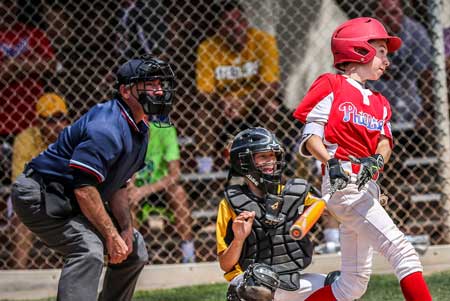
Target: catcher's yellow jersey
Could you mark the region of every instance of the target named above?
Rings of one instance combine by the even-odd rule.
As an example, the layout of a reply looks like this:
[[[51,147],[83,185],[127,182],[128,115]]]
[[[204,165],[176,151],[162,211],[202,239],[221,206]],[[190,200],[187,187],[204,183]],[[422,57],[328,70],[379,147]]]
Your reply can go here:
[[[203,41],[198,48],[198,55],[196,67],[196,74],[197,88],[204,93],[217,93],[223,96],[232,96],[239,97],[251,93],[258,88],[259,83],[272,83],[279,80],[279,55],[275,38],[267,33],[250,27],[248,30],[248,40],[244,49],[238,54],[228,47],[223,38],[217,35]]]
[[[229,244],[233,237],[232,226],[232,221],[236,218],[236,214],[226,199],[222,199],[219,205],[216,224],[216,238],[217,254],[219,255],[227,249]],[[230,271],[224,274],[224,276],[227,281],[231,281],[235,277],[241,273],[243,273],[243,270],[239,264],[236,264],[234,268]],[[309,206],[313,203],[318,200],[309,193],[308,193],[305,199],[305,206]]]

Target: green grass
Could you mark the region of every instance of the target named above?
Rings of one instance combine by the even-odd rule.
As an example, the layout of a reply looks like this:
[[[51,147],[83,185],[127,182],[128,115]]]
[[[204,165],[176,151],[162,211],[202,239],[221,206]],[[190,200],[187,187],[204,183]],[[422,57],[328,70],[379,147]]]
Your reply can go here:
[[[210,285],[204,285],[178,288],[174,289],[147,291],[140,291],[135,294],[134,301],[220,301],[224,301],[227,285],[225,284],[214,284]],[[404,301],[397,279],[394,275],[374,275],[371,279],[367,292],[359,301]],[[450,271],[447,272],[437,273],[425,277],[433,297],[433,301],[449,301],[450,291],[449,278],[450,280]],[[40,301],[53,301],[56,299],[42,299]]]
[[[218,300],[222,301],[225,300],[225,296],[227,288],[227,284],[214,284],[210,285],[203,285],[163,290],[148,291],[144,292],[140,291],[135,294],[133,301],[201,301],[214,301]]]

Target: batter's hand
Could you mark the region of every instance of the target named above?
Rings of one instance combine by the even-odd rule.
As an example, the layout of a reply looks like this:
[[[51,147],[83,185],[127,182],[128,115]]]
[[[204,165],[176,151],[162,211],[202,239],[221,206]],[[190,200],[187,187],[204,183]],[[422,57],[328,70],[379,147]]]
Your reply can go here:
[[[234,235],[234,239],[241,241],[244,241],[248,236],[251,232],[253,222],[256,215],[256,214],[253,210],[252,212],[246,211],[242,211],[234,220],[232,226],[233,233]]]
[[[358,185],[358,189],[359,191],[365,186],[368,181],[372,179],[379,170],[383,168],[384,164],[384,159],[382,155],[378,154],[373,155],[368,157],[361,158],[357,158],[349,154],[349,158],[352,163],[361,165],[357,178],[356,185]]]
[[[110,264],[118,264],[125,260],[127,258],[128,254],[128,248],[125,242],[120,235],[113,235],[113,236],[108,239],[107,238],[106,245]]]
[[[347,185],[349,181],[349,177],[344,171],[338,159],[334,158],[331,159],[327,161],[327,166],[330,179],[330,193],[331,195],[337,191],[345,188]]]

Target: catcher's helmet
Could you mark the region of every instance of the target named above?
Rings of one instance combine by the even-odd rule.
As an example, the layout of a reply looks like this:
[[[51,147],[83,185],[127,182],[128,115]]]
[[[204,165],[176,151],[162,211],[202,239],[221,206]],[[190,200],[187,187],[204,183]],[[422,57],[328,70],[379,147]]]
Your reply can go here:
[[[388,52],[393,52],[397,50],[401,47],[402,41],[399,37],[390,36],[381,22],[376,19],[367,17],[361,17],[346,21],[337,28],[334,32],[331,39],[331,48],[333,55],[335,68],[340,69],[339,64],[347,62],[367,63],[371,61],[376,54],[376,49],[368,41],[382,39],[387,41]]]
[[[117,78],[116,87],[118,94],[121,85],[130,85],[139,82],[143,82],[144,84],[144,89],[138,89],[136,97],[142,106],[145,113],[149,115],[155,115],[162,116],[165,120],[171,109],[173,98],[175,77],[173,71],[168,63],[150,55],[146,55],[136,59],[132,59],[120,66],[117,72]],[[153,80],[160,80],[161,87],[163,92],[161,95],[150,95],[146,92],[145,83]]]
[[[266,193],[270,193],[275,194],[281,181],[282,173],[285,167],[284,154],[284,150],[282,146],[278,141],[274,134],[264,128],[259,127],[247,129],[237,134],[232,143],[230,151],[231,174],[234,175],[245,177]],[[271,151],[273,151],[276,156],[276,162],[272,173],[268,174],[264,172],[260,167],[256,166],[254,159],[254,154]]]

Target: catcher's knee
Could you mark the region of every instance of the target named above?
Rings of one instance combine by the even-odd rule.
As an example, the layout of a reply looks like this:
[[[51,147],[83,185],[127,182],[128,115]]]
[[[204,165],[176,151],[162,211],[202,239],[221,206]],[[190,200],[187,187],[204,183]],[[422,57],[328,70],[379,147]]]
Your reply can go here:
[[[280,284],[279,276],[270,266],[263,264],[256,263],[249,266],[245,272],[242,281],[236,285],[230,285],[228,289],[227,296],[227,301],[239,301],[243,300],[250,301],[272,301],[276,290]]]
[[[367,290],[368,283],[370,278],[370,274],[362,273],[348,273],[343,272],[335,283],[337,289],[345,300],[355,300],[361,298]]]

